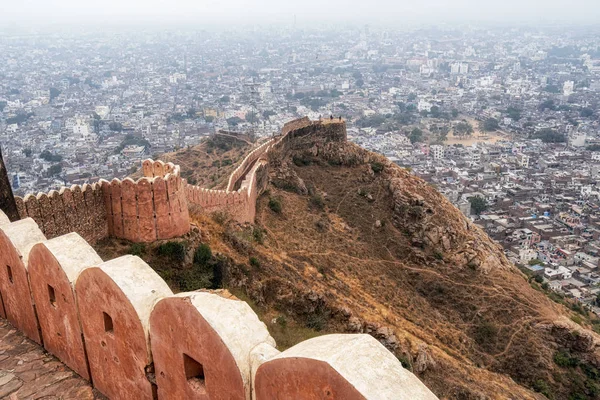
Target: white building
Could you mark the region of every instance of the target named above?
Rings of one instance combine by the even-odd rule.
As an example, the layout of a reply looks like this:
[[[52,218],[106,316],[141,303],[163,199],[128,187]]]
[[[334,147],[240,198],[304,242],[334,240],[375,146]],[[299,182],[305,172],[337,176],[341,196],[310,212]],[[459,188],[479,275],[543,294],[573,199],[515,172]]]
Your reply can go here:
[[[525,265],[526,264],[535,259],[537,259],[538,255],[536,250],[530,249],[520,249],[519,251],[519,255],[520,263]]]
[[[468,73],[469,69],[469,63],[458,62],[457,63],[453,63],[451,66],[451,74],[458,75],[463,75]]]
[[[419,112],[424,111],[430,112],[433,105],[431,103],[424,100],[419,100],[417,107],[417,108]]]
[[[550,280],[563,279],[570,279],[572,276],[572,271],[567,268],[563,266],[555,266],[557,267],[545,268],[544,272],[544,276],[548,279]]]
[[[529,164],[530,158],[528,155],[522,154],[518,154],[517,157],[518,162],[521,167],[524,168],[529,168]]]
[[[444,155],[444,146],[440,145],[431,145],[430,148],[430,153],[433,157],[436,160],[443,159]]]
[[[574,82],[572,81],[565,81],[563,85],[563,95],[565,96],[569,96],[574,93]]]

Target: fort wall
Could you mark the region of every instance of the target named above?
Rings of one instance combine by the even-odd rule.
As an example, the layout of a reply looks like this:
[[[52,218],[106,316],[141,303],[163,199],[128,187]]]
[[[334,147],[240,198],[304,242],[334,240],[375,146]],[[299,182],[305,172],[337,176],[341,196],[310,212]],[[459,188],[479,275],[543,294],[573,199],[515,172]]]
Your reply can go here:
[[[115,179],[109,182],[104,180],[92,184],[76,185],[47,193],[29,194],[23,198],[15,197],[17,209],[21,219],[32,218],[46,237],[50,239],[75,231],[87,241],[92,243],[110,236],[129,240],[133,242],[149,242],[181,236],[189,231],[189,210],[206,213],[225,212],[240,223],[253,223],[256,212],[256,200],[266,187],[268,179],[268,159],[274,153],[304,146],[308,148],[315,139],[333,142],[346,140],[345,122],[336,120],[312,121],[307,117],[285,123],[280,135],[264,142],[249,153],[230,175],[226,190],[211,190],[188,184],[180,175],[180,166],[147,159],[142,164],[143,177],[135,181],[129,178],[123,180]]]
[[[47,193],[29,194],[23,198],[15,197],[17,208],[21,219],[32,218],[47,238],[54,238],[74,231],[91,243],[110,236],[129,240],[135,242],[149,242],[181,236],[189,231],[189,216],[184,182],[180,177],[180,171],[178,166],[160,161],[146,160],[143,164],[144,177],[134,181],[129,178],[122,180],[114,179],[110,182],[103,180],[92,184],[76,185]]]
[[[111,399],[265,399],[325,399],[356,400],[361,399],[432,400],[437,398],[380,343],[369,335],[326,335],[305,341],[280,353],[266,327],[246,303],[231,297],[207,292],[190,292],[174,295],[163,280],[142,260],[134,256],[125,256],[103,262],[80,236],[73,232],[47,241],[33,218],[9,223],[0,211],[0,299],[4,299],[2,315],[27,336],[41,344]],[[258,177],[261,166],[257,166],[253,176]]]

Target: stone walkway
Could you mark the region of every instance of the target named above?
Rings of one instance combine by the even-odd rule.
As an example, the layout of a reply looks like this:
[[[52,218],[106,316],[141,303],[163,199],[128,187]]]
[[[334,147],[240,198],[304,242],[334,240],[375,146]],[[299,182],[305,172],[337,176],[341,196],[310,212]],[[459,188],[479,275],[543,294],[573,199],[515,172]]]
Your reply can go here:
[[[0,319],[0,399],[18,400],[41,399],[45,400],[72,399],[106,399],[92,388],[90,384],[68,368],[53,356],[46,352],[43,348],[27,338],[5,320]]]

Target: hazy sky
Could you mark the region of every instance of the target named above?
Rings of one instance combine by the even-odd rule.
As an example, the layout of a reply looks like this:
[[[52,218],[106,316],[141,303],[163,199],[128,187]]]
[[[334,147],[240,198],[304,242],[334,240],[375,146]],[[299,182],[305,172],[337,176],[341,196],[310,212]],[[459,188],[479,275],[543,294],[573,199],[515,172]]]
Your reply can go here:
[[[600,23],[600,0],[300,0],[296,1],[280,0],[0,0],[0,24],[17,26],[34,24],[40,22],[54,24],[67,23],[82,23],[127,22],[160,21],[171,22],[179,20],[188,22],[211,23],[253,23],[293,21],[295,14],[299,25],[307,26],[314,21],[391,23],[430,22],[484,21],[505,22],[543,22]]]

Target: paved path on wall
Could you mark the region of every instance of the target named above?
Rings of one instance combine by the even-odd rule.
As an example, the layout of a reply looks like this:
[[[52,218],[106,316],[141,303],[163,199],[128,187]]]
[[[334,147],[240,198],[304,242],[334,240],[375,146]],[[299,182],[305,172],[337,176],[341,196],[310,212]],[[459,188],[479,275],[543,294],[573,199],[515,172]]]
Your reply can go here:
[[[250,163],[244,171],[243,173],[238,180],[234,183],[233,190],[236,191],[240,188],[242,183],[246,178],[246,176],[252,169],[256,164],[261,157],[258,157],[254,162]],[[265,143],[261,143],[259,146],[263,144]]]
[[[0,399],[18,400],[33,399],[55,400],[62,399],[74,399],[89,400],[106,398],[91,388],[90,384],[72,371],[38,345],[24,336],[5,320],[0,319]]]

